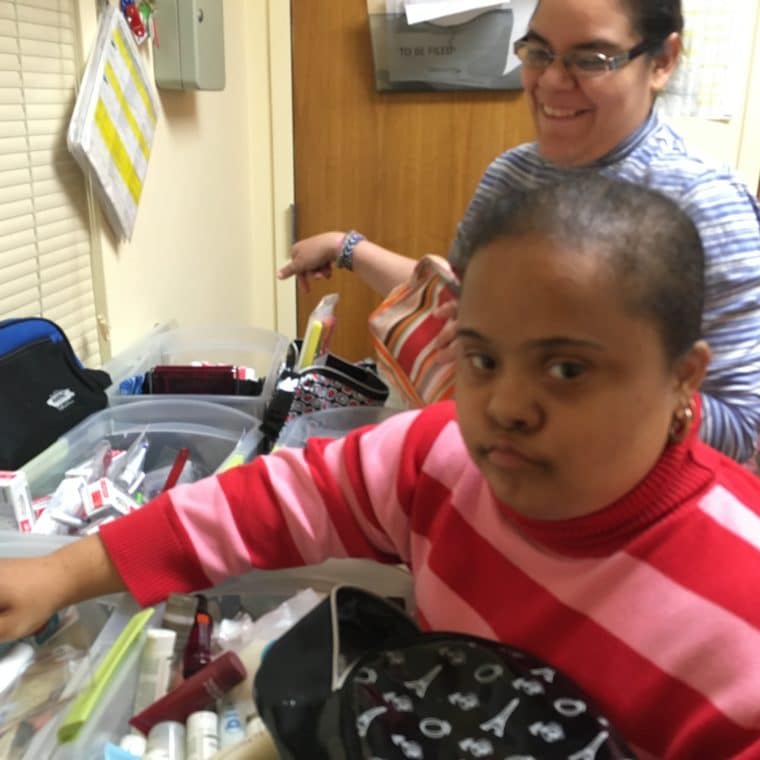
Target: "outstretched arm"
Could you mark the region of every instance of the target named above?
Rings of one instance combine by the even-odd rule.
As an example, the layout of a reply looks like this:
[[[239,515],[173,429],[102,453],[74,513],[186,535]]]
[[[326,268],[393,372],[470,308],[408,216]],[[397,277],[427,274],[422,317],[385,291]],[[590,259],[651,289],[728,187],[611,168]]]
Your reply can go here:
[[[353,260],[352,271],[366,284],[376,292],[383,296],[387,295],[391,290],[411,277],[417,260],[393,252],[367,240],[362,240],[353,247]],[[278,271],[277,278],[283,280],[295,275],[304,291],[309,292],[311,278],[330,278],[345,236],[344,232],[332,231],[309,237],[297,242],[293,247],[290,254],[291,260]]]
[[[10,640],[25,636],[40,628],[56,611],[68,605],[101,595],[127,589],[111,561],[99,536],[93,535],[74,542],[50,554],[38,557],[5,559],[0,559],[0,640]]]

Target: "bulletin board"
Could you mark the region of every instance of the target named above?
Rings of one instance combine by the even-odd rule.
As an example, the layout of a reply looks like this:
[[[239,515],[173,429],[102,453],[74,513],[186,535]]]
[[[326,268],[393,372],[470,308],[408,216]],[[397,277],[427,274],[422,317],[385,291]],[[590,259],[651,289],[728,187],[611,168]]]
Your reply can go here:
[[[747,39],[747,30],[752,28],[751,19],[754,0],[683,0],[683,10],[685,19],[684,48],[681,62],[662,100],[661,106],[668,117],[686,117],[725,122],[729,122],[738,115],[744,98],[744,85],[750,58],[750,43]]]

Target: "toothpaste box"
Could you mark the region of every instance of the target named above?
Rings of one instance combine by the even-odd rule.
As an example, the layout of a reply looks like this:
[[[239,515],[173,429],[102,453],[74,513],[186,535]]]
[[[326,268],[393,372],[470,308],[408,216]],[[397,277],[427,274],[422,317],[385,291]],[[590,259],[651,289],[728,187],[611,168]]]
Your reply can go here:
[[[23,532],[31,532],[36,518],[31,506],[31,495],[26,476],[23,471],[6,471],[0,470],[0,528],[16,530]]]
[[[106,508],[112,508],[122,515],[139,508],[137,502],[123,492],[108,478],[101,478],[87,486],[85,501],[85,510],[88,515],[93,515],[96,511]]]

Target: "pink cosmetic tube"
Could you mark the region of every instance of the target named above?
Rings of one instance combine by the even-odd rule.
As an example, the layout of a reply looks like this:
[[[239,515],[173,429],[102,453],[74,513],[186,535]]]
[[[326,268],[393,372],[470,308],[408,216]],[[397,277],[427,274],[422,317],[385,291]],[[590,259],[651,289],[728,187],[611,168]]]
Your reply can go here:
[[[237,684],[244,680],[247,673],[244,665],[235,652],[229,651],[221,655],[153,704],[135,715],[129,720],[130,724],[146,735],[155,724],[164,721],[178,721],[184,723],[191,713],[207,709],[214,705],[216,701]]]

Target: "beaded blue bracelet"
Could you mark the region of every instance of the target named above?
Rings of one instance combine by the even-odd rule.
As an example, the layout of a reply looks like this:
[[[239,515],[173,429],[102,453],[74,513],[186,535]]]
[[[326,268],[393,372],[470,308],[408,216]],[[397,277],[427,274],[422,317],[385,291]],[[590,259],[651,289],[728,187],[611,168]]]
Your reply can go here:
[[[360,242],[366,239],[363,235],[354,230],[350,230],[345,235],[341,244],[336,260],[336,267],[346,269],[350,271],[353,269],[353,252],[356,245]]]

